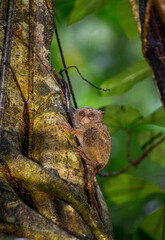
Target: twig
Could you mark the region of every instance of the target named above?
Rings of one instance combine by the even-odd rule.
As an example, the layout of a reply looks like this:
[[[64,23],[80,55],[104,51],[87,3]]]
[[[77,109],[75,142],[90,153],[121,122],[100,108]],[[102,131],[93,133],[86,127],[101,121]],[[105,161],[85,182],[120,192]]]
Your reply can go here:
[[[68,81],[69,87],[73,100],[76,110],[78,108],[74,93],[70,79],[67,69],[67,68],[64,55],[63,52],[60,40],[57,28],[54,16],[51,13],[49,6],[47,2],[47,0],[45,0],[46,2],[47,8],[51,18],[52,19],[55,32],[56,36],[59,49],[62,61],[65,71],[66,76]]]
[[[64,78],[63,74],[61,74],[61,77],[63,78],[59,79],[58,80],[58,81],[62,88],[62,90],[65,96],[68,110],[69,113],[71,108],[70,99],[70,95],[68,85]]]
[[[92,189],[94,194],[94,199],[95,207],[99,216],[100,219],[105,227],[107,228],[107,226],[103,216],[102,208],[98,195],[97,189],[97,185],[96,185],[97,183],[93,181],[91,185],[92,185]]]
[[[98,196],[97,191],[96,185],[95,184],[93,179],[91,182],[91,177],[89,173],[88,168],[87,168],[85,160],[82,157],[82,160],[84,168],[84,176],[85,190],[87,194],[88,200],[89,203],[92,208],[95,208],[98,215],[104,226],[107,228],[106,224],[103,217],[101,206]]]
[[[164,133],[159,132],[161,133],[159,133],[151,138],[146,142],[144,144],[142,147],[142,150],[145,150],[147,147],[148,146],[152,144],[156,139],[160,138],[163,134]]]
[[[1,146],[2,136],[3,126],[4,112],[4,108],[6,96],[7,88],[8,77],[10,62],[11,51],[12,39],[13,32],[14,18],[14,14],[15,10],[16,0],[10,0],[9,3],[9,10],[7,24],[6,35],[4,49],[3,63],[2,76],[1,82],[0,97],[0,144]]]
[[[145,159],[147,155],[148,157],[148,154],[160,144],[164,141],[165,141],[165,137],[162,138],[157,142],[154,144],[144,153],[136,160],[132,162],[122,169],[118,171],[110,173],[99,173],[99,175],[103,177],[116,176],[120,174],[125,172],[133,166],[136,166],[140,164],[144,159],[144,157]]]
[[[72,126],[73,124],[73,120],[72,111],[72,107],[70,99],[70,95],[67,82],[65,80],[63,75],[61,73],[62,79],[58,79],[58,81],[62,88],[62,90],[66,100],[67,110],[68,121],[69,121]]]
[[[75,68],[76,69],[81,78],[95,88],[99,90],[105,91],[109,91],[111,89],[105,89],[98,87],[93,84],[88,80],[84,78],[77,67],[78,66],[72,65],[70,66],[69,66],[61,70],[60,69],[60,74],[62,74],[62,72],[68,70],[66,69]]]
[[[75,97],[74,93],[70,79],[68,72],[66,68],[66,65],[64,56],[62,48],[59,37],[55,21],[54,17],[53,19],[53,22],[55,31],[58,44],[61,56],[61,57],[63,64],[63,65],[66,70],[65,71],[66,76],[68,81],[69,87],[73,100],[75,108],[77,109],[78,107]]]

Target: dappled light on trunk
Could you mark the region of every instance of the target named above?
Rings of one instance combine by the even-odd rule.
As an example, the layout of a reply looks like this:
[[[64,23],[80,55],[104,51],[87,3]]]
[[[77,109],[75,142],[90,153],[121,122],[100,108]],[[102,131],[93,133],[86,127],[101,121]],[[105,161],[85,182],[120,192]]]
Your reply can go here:
[[[59,121],[67,121],[67,108],[65,96],[58,81],[57,75],[50,62],[50,47],[53,31],[52,17],[53,13],[53,6],[51,0],[43,1],[23,1],[17,0],[14,15],[14,21],[12,37],[11,54],[10,61],[4,64],[8,64],[7,74],[5,75],[6,85],[6,91],[3,91],[3,100],[2,105],[3,117],[1,126],[1,137],[0,176],[0,204],[2,207],[0,210],[0,233],[22,237],[37,239],[86,239],[113,239],[111,234],[112,230],[107,208],[102,195],[96,182],[97,195],[104,221],[101,220],[95,207],[90,201],[95,198],[94,194],[90,188],[86,189],[84,182],[84,169],[82,161],[80,157],[75,155],[73,148],[76,144],[75,140],[68,134],[61,131],[58,126]],[[1,23],[0,24],[0,50],[2,69],[7,66],[3,64],[5,53],[6,24],[8,26],[8,17],[10,13],[5,0],[2,0],[0,4]]]

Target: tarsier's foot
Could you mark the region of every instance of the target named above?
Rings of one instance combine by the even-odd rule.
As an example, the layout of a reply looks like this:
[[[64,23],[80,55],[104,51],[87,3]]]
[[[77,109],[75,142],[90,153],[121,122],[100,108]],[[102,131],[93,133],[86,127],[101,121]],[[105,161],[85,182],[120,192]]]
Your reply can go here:
[[[90,173],[90,178],[91,184],[97,172],[99,171],[100,167],[99,165],[96,169],[96,163],[91,161],[91,160],[87,158],[87,157],[82,150],[81,146],[78,147],[73,149],[75,151],[75,155],[76,154],[82,155],[81,156],[85,161],[85,163],[89,173]]]
[[[92,183],[96,174],[98,171],[99,170],[94,169],[93,172],[90,173],[90,182]]]
[[[81,156],[86,162],[89,161],[90,161],[86,156],[82,150],[80,146],[79,147],[72,149],[76,152],[74,153],[77,154],[81,155]]]
[[[80,146],[74,148],[72,149],[76,152],[75,153],[79,154],[82,153],[82,150]]]
[[[77,156],[79,153],[80,155],[79,150],[78,148],[73,148],[73,150]]]
[[[97,167],[94,168],[92,172],[91,170],[90,176],[91,174],[90,178],[90,181],[93,182],[95,176],[99,171],[102,167],[102,165],[98,164]]]

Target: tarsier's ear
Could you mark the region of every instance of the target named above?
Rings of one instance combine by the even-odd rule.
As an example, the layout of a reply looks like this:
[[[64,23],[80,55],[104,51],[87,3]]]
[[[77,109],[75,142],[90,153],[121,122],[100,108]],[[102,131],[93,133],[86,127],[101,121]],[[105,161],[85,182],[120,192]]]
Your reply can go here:
[[[101,122],[103,119],[103,117],[104,111],[101,111],[100,109],[99,113]]]

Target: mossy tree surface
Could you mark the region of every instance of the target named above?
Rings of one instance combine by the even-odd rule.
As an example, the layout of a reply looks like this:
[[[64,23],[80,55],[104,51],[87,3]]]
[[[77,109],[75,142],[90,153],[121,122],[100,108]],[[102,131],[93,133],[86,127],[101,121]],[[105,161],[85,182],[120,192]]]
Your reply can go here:
[[[84,169],[80,157],[77,157],[72,149],[75,144],[74,140],[68,135],[63,133],[58,127],[59,121],[67,121],[67,111],[65,97],[57,80],[57,76],[50,62],[50,45],[53,32],[53,28],[51,16],[53,7],[51,0],[37,0],[33,1],[25,0],[17,0],[14,15],[14,27],[13,31],[10,64],[8,78],[6,79],[7,89],[4,93],[3,99],[5,99],[4,104],[1,108],[1,117],[3,114],[3,120],[1,126],[2,141],[1,146],[0,183],[0,234],[37,239],[112,239],[110,232],[111,228],[109,217],[105,203],[101,193],[97,187],[102,209],[105,225],[100,220],[94,209],[89,205],[87,200],[88,196],[84,189]],[[9,1],[1,0],[0,7],[1,22],[0,27],[0,52],[2,69],[4,66],[4,60],[6,28]],[[51,8],[51,12],[47,11]]]

